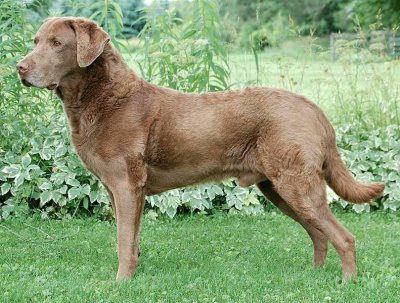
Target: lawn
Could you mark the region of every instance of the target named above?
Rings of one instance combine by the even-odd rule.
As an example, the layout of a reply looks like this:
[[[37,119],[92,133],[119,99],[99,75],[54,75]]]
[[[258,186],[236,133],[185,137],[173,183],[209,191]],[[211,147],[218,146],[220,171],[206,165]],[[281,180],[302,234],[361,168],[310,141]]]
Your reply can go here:
[[[134,279],[119,284],[114,281],[117,265],[115,225],[90,219],[83,220],[77,219],[62,221],[41,221],[33,219],[14,219],[0,223],[0,302],[7,302],[322,302],[397,302],[400,279],[400,231],[400,215],[378,212],[370,214],[339,213],[338,217],[357,237],[358,269],[358,283],[340,284],[341,267],[338,256],[331,246],[325,268],[316,269],[311,266],[312,245],[302,228],[280,213],[269,212],[261,217],[219,215],[207,217],[199,215],[171,220],[164,218],[154,220],[145,216],[141,237],[141,261]]]

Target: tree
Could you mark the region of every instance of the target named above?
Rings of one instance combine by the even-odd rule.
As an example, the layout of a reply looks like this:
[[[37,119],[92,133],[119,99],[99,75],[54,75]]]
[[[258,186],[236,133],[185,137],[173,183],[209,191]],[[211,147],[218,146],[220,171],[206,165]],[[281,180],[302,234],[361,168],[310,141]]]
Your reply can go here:
[[[144,26],[144,22],[141,18],[143,14],[142,11],[144,7],[143,0],[121,0],[119,1],[123,14],[123,22],[124,26],[123,35],[128,38],[133,36],[137,36]]]
[[[350,2],[354,15],[358,16],[361,24],[367,26],[371,24],[377,23],[381,23],[381,26],[385,28],[393,28],[400,25],[400,0],[354,0]]]
[[[117,33],[126,37],[136,36],[144,26],[144,22],[138,21],[141,15],[141,11],[144,7],[143,0],[88,0],[84,2],[73,0],[33,0],[28,6],[30,10],[29,19],[36,23],[41,23],[42,20],[51,14],[62,15],[69,15],[89,17],[99,12],[100,8],[108,7],[108,11],[116,11],[116,9],[113,5],[113,3],[117,3],[121,8],[123,19],[123,28],[122,33]]]

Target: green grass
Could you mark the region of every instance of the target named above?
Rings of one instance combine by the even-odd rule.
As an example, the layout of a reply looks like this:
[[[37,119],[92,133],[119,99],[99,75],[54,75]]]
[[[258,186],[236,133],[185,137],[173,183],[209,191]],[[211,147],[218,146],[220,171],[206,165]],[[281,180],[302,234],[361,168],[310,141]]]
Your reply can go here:
[[[218,215],[214,217],[193,216],[171,220],[163,219],[155,221],[145,217],[141,237],[141,262],[134,278],[126,282],[118,283],[114,281],[117,268],[115,225],[91,220],[45,221],[16,219],[0,223],[0,302],[7,302],[321,302],[396,302],[398,298],[398,286],[400,282],[400,234],[400,216],[381,212],[369,214],[340,214],[339,218],[357,237],[359,283],[340,284],[341,267],[338,256],[331,246],[325,268],[314,269],[311,264],[312,252],[311,242],[301,227],[279,213],[269,213],[260,217]]]

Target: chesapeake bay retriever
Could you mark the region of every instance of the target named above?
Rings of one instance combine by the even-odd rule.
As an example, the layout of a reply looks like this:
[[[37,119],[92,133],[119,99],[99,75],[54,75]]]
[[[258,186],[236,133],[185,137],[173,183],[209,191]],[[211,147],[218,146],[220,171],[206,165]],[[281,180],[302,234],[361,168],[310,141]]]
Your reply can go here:
[[[324,265],[329,239],[340,255],[344,279],[356,277],[355,239],[336,219],[331,212],[326,199],[326,183],[342,198],[355,203],[362,203],[381,196],[385,185],[378,183],[366,185],[355,180],[342,162],[336,146],[334,130],[321,110],[305,97],[281,89],[265,88],[247,88],[243,90],[199,94],[182,92],[147,83],[133,72],[111,44],[109,35],[93,21],[83,18],[61,17],[47,19],[37,32],[34,41],[34,49],[16,66],[23,84],[53,90],[62,101],[69,123],[73,145],[87,169],[100,179],[108,191],[116,215],[119,265],[116,279],[123,279],[132,276],[138,264],[139,253],[138,238],[145,195],[152,195],[171,189],[207,181],[215,181],[230,177],[237,177],[241,186],[257,185],[266,197],[284,213],[302,225],[310,236],[314,246],[314,265]]]

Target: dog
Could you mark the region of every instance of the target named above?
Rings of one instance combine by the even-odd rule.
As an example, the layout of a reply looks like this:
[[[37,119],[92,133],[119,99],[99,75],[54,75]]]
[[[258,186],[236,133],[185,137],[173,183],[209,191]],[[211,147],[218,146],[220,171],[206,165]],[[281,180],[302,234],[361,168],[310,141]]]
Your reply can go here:
[[[157,194],[167,190],[208,181],[215,181],[236,176],[241,186],[257,185],[263,194],[284,213],[302,225],[309,235],[314,245],[314,266],[324,265],[329,241],[333,244],[341,259],[344,279],[356,278],[355,238],[334,217],[327,203],[326,183],[342,198],[353,203],[363,203],[383,195],[384,185],[380,183],[362,184],[354,179],[341,160],[336,144],[334,129],[319,107],[304,97],[282,89],[266,88],[248,88],[241,90],[199,94],[185,93],[151,84],[140,78],[131,70],[110,42],[110,36],[96,23],[88,19],[72,17],[47,18],[34,37],[34,49],[16,65],[22,84],[52,90],[61,99],[69,124],[73,146],[86,168],[103,183],[109,194],[116,218],[119,262],[117,281],[133,276],[139,261],[138,238],[145,196]]]

